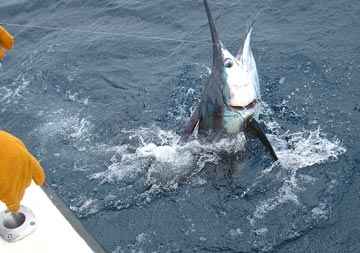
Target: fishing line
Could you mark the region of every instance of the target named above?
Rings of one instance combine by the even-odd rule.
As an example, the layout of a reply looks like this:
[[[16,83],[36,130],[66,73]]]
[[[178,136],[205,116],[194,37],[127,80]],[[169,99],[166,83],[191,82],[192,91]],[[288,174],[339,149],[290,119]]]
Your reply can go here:
[[[247,33],[249,32],[252,27],[253,27],[255,23],[258,18],[258,17],[265,9],[263,8],[261,8],[256,14],[254,18],[253,18],[251,23],[248,23]],[[269,10],[269,8],[268,8],[265,10]]]
[[[178,39],[168,38],[153,36],[148,36],[135,34],[117,33],[108,32],[92,31],[80,29],[67,28],[57,27],[46,26],[30,25],[19,24],[0,22],[1,25],[22,27],[40,29],[55,30],[67,32],[84,33],[103,35],[119,36],[126,37],[139,38],[152,40],[167,41],[179,42],[188,43],[214,44],[214,43],[206,41],[200,41],[190,40]]]

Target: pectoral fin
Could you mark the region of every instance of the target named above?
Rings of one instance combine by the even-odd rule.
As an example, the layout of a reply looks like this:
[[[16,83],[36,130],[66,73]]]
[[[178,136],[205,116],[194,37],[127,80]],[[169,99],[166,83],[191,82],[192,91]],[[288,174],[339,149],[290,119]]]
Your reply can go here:
[[[260,140],[266,148],[267,148],[271,155],[274,159],[276,162],[278,159],[278,158],[274,150],[262,128],[258,122],[253,118],[252,117],[248,119],[246,123],[246,128],[251,132],[258,138],[260,139]]]
[[[187,126],[182,137],[181,136],[180,143],[181,143],[185,142],[188,138],[193,132],[197,124],[200,119],[201,111],[201,104],[198,104]]]

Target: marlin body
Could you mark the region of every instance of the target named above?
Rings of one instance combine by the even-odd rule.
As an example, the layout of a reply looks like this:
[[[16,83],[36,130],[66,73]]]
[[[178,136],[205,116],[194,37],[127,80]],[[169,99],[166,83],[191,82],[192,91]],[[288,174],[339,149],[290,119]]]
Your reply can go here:
[[[211,129],[215,131],[222,131],[229,135],[233,135],[243,131],[247,131],[252,133],[261,140],[275,160],[279,160],[259,123],[254,119],[258,117],[260,98],[260,91],[259,80],[255,60],[252,53],[250,45],[250,40],[252,29],[252,25],[235,57],[226,49],[219,39],[209,7],[207,1],[204,0],[204,3],[210,27],[213,45],[213,65],[212,70],[202,96],[201,101],[196,108],[189,122],[180,141],[184,141],[192,134],[197,124],[199,132],[207,131]]]

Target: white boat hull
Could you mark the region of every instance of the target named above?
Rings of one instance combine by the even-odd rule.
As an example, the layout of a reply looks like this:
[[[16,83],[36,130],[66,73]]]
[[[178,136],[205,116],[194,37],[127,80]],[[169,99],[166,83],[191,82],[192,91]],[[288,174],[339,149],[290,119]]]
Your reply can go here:
[[[39,187],[33,183],[27,189],[21,204],[31,210],[35,216],[36,220],[36,227],[35,231],[20,240],[13,242],[0,238],[0,253],[56,253],[72,252],[85,253],[95,252],[98,253],[105,252],[102,248],[87,231],[76,217],[57,195],[50,186],[46,185]],[[4,203],[0,202],[0,212],[7,209]]]

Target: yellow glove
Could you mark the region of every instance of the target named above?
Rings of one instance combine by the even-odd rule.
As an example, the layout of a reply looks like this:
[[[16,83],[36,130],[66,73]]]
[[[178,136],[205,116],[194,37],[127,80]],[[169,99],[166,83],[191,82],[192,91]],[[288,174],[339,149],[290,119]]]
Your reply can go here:
[[[24,196],[25,190],[30,184],[33,179],[37,185],[43,184],[45,180],[45,174],[39,163],[28,151],[24,144],[19,139],[4,131],[0,131],[0,200],[3,201],[11,212],[17,212],[20,207],[20,202]]]
[[[5,49],[7,50],[11,50],[13,46],[14,42],[14,38],[7,32],[7,30],[0,25],[0,47]],[[1,48],[0,50],[0,61],[4,56],[5,54],[3,50]]]

